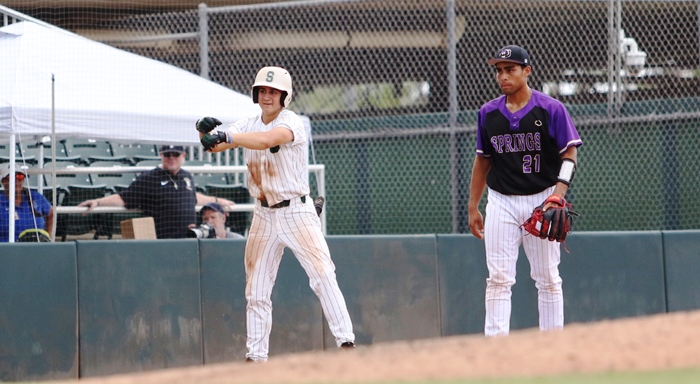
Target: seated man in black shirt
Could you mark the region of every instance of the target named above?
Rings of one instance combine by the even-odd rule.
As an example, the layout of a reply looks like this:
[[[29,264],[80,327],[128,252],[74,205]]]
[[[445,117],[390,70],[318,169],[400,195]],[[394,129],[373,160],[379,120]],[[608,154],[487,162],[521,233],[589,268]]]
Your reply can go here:
[[[141,209],[145,216],[153,217],[155,225],[157,239],[186,238],[190,226],[196,224],[197,220],[195,206],[216,202],[224,206],[235,204],[227,199],[221,199],[196,192],[193,176],[181,168],[185,160],[185,148],[181,146],[164,145],[160,147],[159,153],[162,160],[162,166],[141,174],[127,189],[119,193],[92,200],[83,201],[78,206],[88,207],[88,210],[101,206],[125,207],[129,209]]]

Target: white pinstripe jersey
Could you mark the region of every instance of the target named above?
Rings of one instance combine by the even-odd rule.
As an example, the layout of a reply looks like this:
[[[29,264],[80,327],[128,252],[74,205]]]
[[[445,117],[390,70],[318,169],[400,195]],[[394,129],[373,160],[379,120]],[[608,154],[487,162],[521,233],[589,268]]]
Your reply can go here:
[[[268,204],[273,205],[280,202],[309,194],[308,175],[307,135],[301,118],[295,113],[284,108],[276,119],[268,124],[264,124],[260,115],[235,122],[230,127],[231,132],[265,132],[277,127],[283,127],[292,131],[294,135],[294,140],[280,146],[279,152],[273,153],[269,149],[263,150],[256,150],[244,148],[244,157],[249,171],[248,180],[248,186],[251,196],[257,199],[267,200]]]

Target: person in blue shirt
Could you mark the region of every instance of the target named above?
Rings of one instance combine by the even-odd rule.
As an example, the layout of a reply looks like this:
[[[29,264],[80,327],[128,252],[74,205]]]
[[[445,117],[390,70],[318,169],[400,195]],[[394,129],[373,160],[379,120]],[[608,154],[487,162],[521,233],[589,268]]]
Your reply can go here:
[[[18,163],[15,167],[15,213],[14,218],[15,222],[14,237],[16,243],[19,239],[19,235],[27,229],[44,230],[49,233],[52,233],[54,210],[48,200],[41,194],[36,191],[24,188],[24,183],[27,177],[25,172]],[[5,163],[0,165],[0,177],[3,189],[2,193],[0,193],[0,242],[9,242],[9,212],[10,208],[9,204],[10,186],[10,163]]]

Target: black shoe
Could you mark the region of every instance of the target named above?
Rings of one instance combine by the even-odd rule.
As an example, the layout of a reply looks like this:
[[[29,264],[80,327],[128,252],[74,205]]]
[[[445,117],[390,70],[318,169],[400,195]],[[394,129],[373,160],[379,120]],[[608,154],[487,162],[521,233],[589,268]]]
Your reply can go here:
[[[252,358],[248,357],[247,357],[245,361],[247,363],[253,363],[255,362]]]
[[[347,350],[351,350],[355,349],[355,344],[352,342],[343,342],[340,346],[339,348],[342,349]]]

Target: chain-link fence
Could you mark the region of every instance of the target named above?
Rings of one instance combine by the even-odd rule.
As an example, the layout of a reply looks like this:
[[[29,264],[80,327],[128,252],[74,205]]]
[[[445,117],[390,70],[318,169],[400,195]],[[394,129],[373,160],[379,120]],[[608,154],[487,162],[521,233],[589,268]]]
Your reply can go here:
[[[466,206],[475,147],[475,114],[481,104],[499,95],[494,73],[485,61],[502,46],[513,43],[527,48],[534,60],[530,85],[565,102],[585,144],[580,148],[578,171],[568,197],[582,215],[575,222],[575,230],[648,230],[700,228],[700,201],[694,192],[700,187],[700,43],[699,29],[700,1],[559,1],[396,0],[326,1],[287,2],[199,9],[112,17],[107,9],[63,13],[63,17],[39,7],[26,7],[24,12],[108,44],[185,68],[240,92],[247,93],[258,69],[269,64],[286,67],[293,76],[295,97],[290,109],[311,117],[315,159],[326,167],[328,234],[400,234],[469,232]]]

